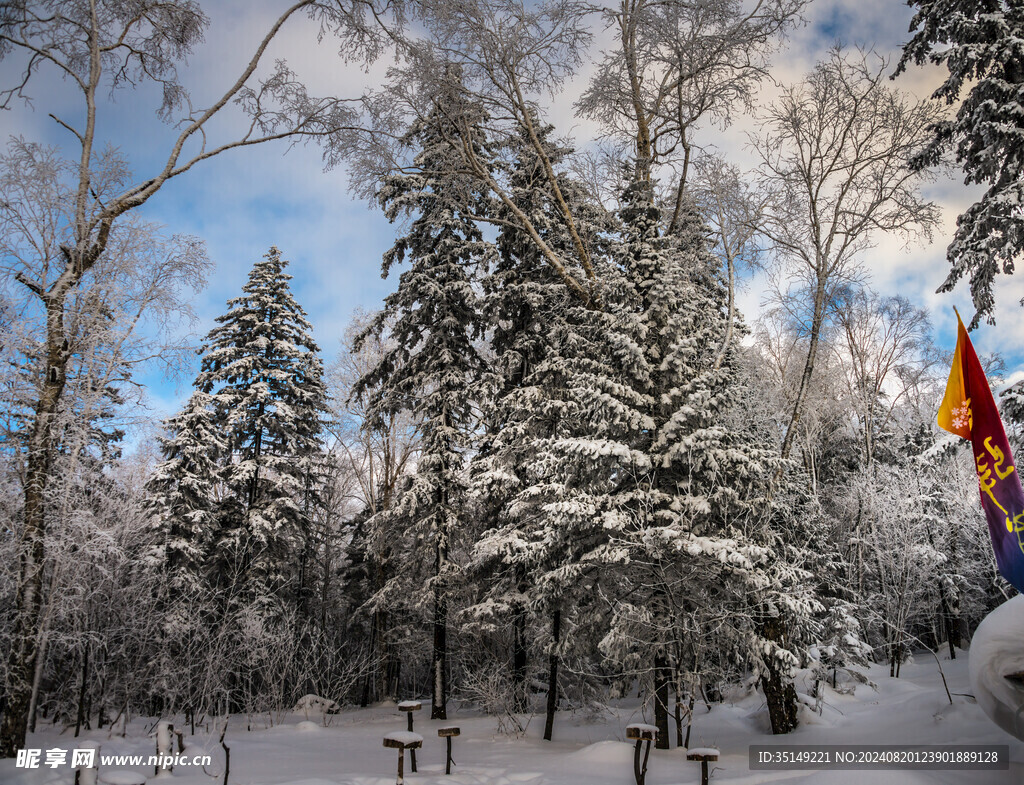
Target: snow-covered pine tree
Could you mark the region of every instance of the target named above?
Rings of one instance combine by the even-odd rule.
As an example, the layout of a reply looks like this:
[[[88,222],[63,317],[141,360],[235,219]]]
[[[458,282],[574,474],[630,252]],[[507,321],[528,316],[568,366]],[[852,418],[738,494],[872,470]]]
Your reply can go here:
[[[909,62],[945,65],[949,75],[931,97],[949,104],[960,103],[955,117],[928,126],[934,133],[931,143],[911,164],[921,169],[937,165],[947,152],[953,150],[966,175],[965,182],[988,185],[983,196],[958,217],[956,233],[946,252],[952,269],[940,290],[950,292],[961,278],[968,274],[976,313],[971,323],[972,330],[983,316],[994,321],[993,277],[1000,272],[1010,274],[1024,249],[1024,159],[1020,154],[1024,141],[1024,113],[1020,96],[1024,82],[1024,12],[1016,0],[907,0],[917,10],[909,28],[915,35],[906,43],[896,73],[903,71]]]
[[[538,460],[541,454],[550,454],[551,440],[587,433],[591,426],[575,396],[588,385],[577,374],[594,341],[586,335],[596,327],[601,315],[580,306],[562,279],[547,264],[531,237],[511,221],[498,234],[499,259],[485,281],[485,311],[490,318],[493,393],[485,403],[484,421],[487,427],[472,467],[475,493],[485,507],[485,527],[473,551],[472,574],[483,584],[479,603],[466,611],[471,624],[495,631],[511,626],[512,704],[517,712],[527,709],[529,619],[542,615],[553,631],[548,647],[549,696],[545,738],[551,739],[554,710],[557,704],[559,659],[567,641],[558,639],[562,614],[574,615],[578,607],[573,584],[537,583],[540,575],[562,565],[584,546],[578,531],[562,527],[559,512],[548,506],[556,497],[543,487],[559,473],[557,467]],[[572,259],[572,242],[533,143],[525,130],[514,143],[509,189],[514,205],[525,214],[548,246]],[[599,257],[600,231],[608,223],[601,207],[592,204],[581,186],[563,173],[557,173],[559,189],[577,220],[577,231],[594,258]],[[552,141],[552,126],[539,126],[537,137],[556,173],[570,151]],[[497,218],[507,217],[502,207]]]
[[[414,123],[404,140],[420,149],[413,162],[417,173],[388,177],[377,197],[391,222],[406,214],[413,222],[384,257],[384,274],[402,261],[411,264],[400,276],[397,291],[386,298],[384,309],[370,329],[380,332],[391,319],[391,345],[377,366],[356,384],[356,393],[369,392],[370,428],[375,413],[382,418],[403,410],[412,411],[421,437],[419,459],[410,481],[375,522],[383,538],[402,537],[409,543],[407,573],[399,572],[381,592],[401,595],[394,584],[408,581],[426,546],[433,552],[433,569],[424,578],[432,600],[433,645],[431,663],[432,719],[446,719],[448,688],[448,604],[454,566],[450,562],[450,547],[459,534],[466,483],[464,454],[475,417],[472,404],[484,366],[473,341],[483,333],[482,315],[474,276],[494,252],[471,217],[481,198],[472,179],[461,174],[461,154],[448,141],[456,137],[452,123],[465,122],[472,128],[481,116],[465,99],[454,77],[444,84],[431,115]],[[486,156],[482,136],[477,136],[478,156]]]
[[[232,563],[242,599],[262,605],[274,617],[300,594],[297,566],[309,535],[310,509],[317,501],[315,489],[323,458],[321,433],[326,409],[326,391],[319,349],[310,334],[311,326],[290,290],[287,263],[274,246],[253,267],[240,297],[228,301],[229,311],[216,319],[220,324],[207,335],[195,387],[210,397],[227,442],[219,476],[226,489],[226,500],[219,506],[214,558]]]
[[[674,674],[678,698],[681,673],[697,678],[711,657],[726,662],[750,661],[762,675],[785,671],[798,660],[793,649],[771,641],[771,618],[788,622],[793,607],[810,614],[817,606],[803,601],[800,574],[784,569],[789,555],[773,533],[769,485],[778,454],[733,415],[744,391],[735,345],[724,346],[728,327],[728,295],[716,260],[711,253],[707,229],[693,202],[685,199],[672,236],[663,235],[661,216],[650,181],[634,180],[625,190],[622,201],[623,242],[620,262],[635,295],[623,305],[632,307],[648,373],[645,386],[636,388],[647,404],[643,411],[647,425],[628,434],[627,446],[644,460],[635,462],[636,471],[622,475],[604,525],[610,536],[606,551],[620,576],[620,597],[612,627],[601,646],[612,658],[651,676],[656,722],[667,747],[669,691]],[[706,637],[716,628],[713,645]],[[790,687],[785,699],[796,699]]]
[[[211,395],[195,390],[182,410],[165,422],[166,435],[159,437],[163,461],[157,465],[146,486],[148,497],[146,506],[156,533],[156,549],[152,557],[163,571],[172,621],[175,595],[200,596],[209,590],[208,561],[213,540],[218,503],[218,487],[226,446],[226,440]]]
[[[165,422],[166,435],[159,437],[163,461],[157,465],[146,485],[145,510],[153,532],[152,545],[147,557],[161,581],[157,604],[160,615],[160,638],[158,648],[162,662],[157,670],[161,681],[150,686],[163,697],[169,699],[168,709],[177,709],[175,698],[185,693],[185,710],[194,711],[199,700],[200,677],[188,669],[199,664],[192,654],[206,646],[211,619],[203,614],[213,608],[213,582],[210,559],[217,525],[222,463],[225,457],[226,439],[211,396],[195,390],[183,409]]]

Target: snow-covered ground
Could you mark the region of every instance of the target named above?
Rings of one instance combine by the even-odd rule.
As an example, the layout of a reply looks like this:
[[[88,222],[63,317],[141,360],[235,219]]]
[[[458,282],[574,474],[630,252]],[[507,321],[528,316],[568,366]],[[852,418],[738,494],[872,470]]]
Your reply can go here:
[[[853,696],[829,692],[822,716],[805,711],[799,731],[787,737],[773,737],[767,730],[767,718],[760,694],[744,695],[708,710],[700,703],[696,710],[690,747],[716,747],[722,758],[712,766],[710,782],[731,785],[805,783],[809,785],[920,785],[928,784],[1005,785],[1024,783],[1024,745],[992,724],[969,697],[966,653],[953,661],[941,658],[955,705],[949,705],[935,661],[925,653],[904,666],[900,679],[889,679],[887,667],[874,667],[869,674],[879,691],[860,685]],[[648,720],[635,700],[618,702],[603,711],[558,714],[553,744],[541,740],[543,717],[534,717],[521,737],[498,735],[495,720],[456,704],[448,723],[427,720],[429,703],[416,715],[415,730],[424,736],[424,748],[418,752],[418,773],[412,775],[406,753],[406,782],[410,785],[630,785],[632,781],[632,745],[624,741],[626,724]],[[383,736],[406,728],[406,716],[395,706],[378,706],[328,715],[315,724],[299,713],[276,718],[274,726],[246,731],[246,717],[233,717],[225,740],[230,748],[230,783],[244,785],[386,785],[395,782],[397,752],[383,747]],[[1010,768],[1005,771],[886,770],[882,771],[751,771],[747,763],[750,744],[996,744],[1009,746]],[[198,730],[195,737],[186,736],[186,755],[211,754],[210,777],[197,767],[178,766],[170,778],[156,780],[164,785],[221,785],[224,757],[215,735]],[[651,751],[647,785],[675,785],[700,782],[700,764],[687,761],[683,750]],[[101,745],[101,755],[152,754],[155,742],[144,734],[156,721],[133,721],[126,738],[107,738],[107,731],[84,734]],[[7,760],[0,762],[0,782],[13,785],[47,785],[74,782],[70,766],[26,770]],[[29,748],[47,749],[80,747],[82,740],[46,727],[30,737]],[[451,776],[444,776],[445,742],[436,735],[438,726],[459,724],[462,735],[454,739],[453,754],[456,765]],[[152,767],[108,766],[99,776],[127,767],[153,778]]]

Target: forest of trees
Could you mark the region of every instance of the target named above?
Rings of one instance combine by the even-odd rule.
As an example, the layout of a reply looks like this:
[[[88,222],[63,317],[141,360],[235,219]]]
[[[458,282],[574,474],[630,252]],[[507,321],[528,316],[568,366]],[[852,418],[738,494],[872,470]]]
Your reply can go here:
[[[968,274],[979,317],[991,316],[993,275],[1010,271],[1021,246],[1019,112],[987,118],[907,95],[873,52],[836,47],[802,79],[759,106],[758,89],[805,4],[799,0],[610,3],[601,14],[570,2],[297,3],[278,22],[307,11],[359,63],[395,55],[387,80],[356,100],[311,97],[285,63],[264,66],[262,45],[229,89],[205,110],[188,101],[177,70],[207,24],[195,2],[87,3],[15,2],[0,17],[1,107],[28,97],[36,70],[57,69],[79,94],[80,110],[55,120],[72,133],[74,150],[12,137],[0,159],[0,642],[3,682],[0,754],[10,756],[42,719],[84,729],[143,715],[203,716],[284,711],[306,692],[351,705],[430,696],[433,718],[446,718],[454,700],[473,702],[514,730],[526,712],[546,713],[545,739],[557,734],[556,712],[631,693],[643,695],[659,728],[659,746],[683,736],[696,701],[713,702],[734,686],[763,692],[774,733],[789,733],[798,723],[795,670],[814,673],[816,701],[863,681],[867,661],[886,662],[893,677],[915,648],[963,647],[982,618],[1014,591],[997,573],[980,506],[971,451],[934,425],[953,347],[935,347],[928,313],[904,298],[871,290],[865,257],[883,238],[930,239],[939,209],[922,195],[922,181],[950,148],[973,180],[992,188],[958,225],[946,289]],[[155,361],[187,369],[196,348],[177,336],[210,267],[201,238],[169,234],[133,213],[167,182],[230,150],[282,138],[316,142],[393,224],[395,241],[382,260],[393,290],[378,310],[354,315],[337,357],[323,357],[289,283],[288,236],[253,263],[246,283],[201,342],[198,374],[180,411],[162,423],[146,423],[137,369]],[[916,36],[899,68],[931,58],[950,70],[938,98],[983,103],[1008,78],[1020,85],[1020,19],[947,29],[936,23],[950,4],[917,1]],[[176,133],[155,170],[142,172],[97,136],[106,93],[155,80]],[[701,144],[701,135],[743,111],[758,112],[757,167],[748,172]],[[585,63],[590,77],[575,110],[602,128],[601,142],[567,138],[545,118],[544,97],[572,80]],[[738,311],[737,290],[751,270],[767,271],[766,309],[752,320]],[[1020,386],[1005,391],[1001,405],[1015,449],[1024,416]],[[217,139],[210,119],[241,110],[252,122],[237,138]],[[604,24],[614,43],[595,60],[589,34]],[[1000,384],[1001,359],[987,356],[989,381]],[[126,433],[145,434],[130,453],[121,452]],[[994,123],[1002,141],[978,149]]]

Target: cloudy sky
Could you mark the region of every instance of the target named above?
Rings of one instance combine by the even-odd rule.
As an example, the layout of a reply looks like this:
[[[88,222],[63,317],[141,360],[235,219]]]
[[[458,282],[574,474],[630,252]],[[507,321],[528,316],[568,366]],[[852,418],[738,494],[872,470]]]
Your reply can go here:
[[[380,278],[380,258],[393,241],[394,231],[376,208],[352,199],[344,170],[324,172],[318,148],[271,144],[222,154],[171,182],[143,207],[143,216],[166,226],[168,232],[194,233],[205,240],[216,270],[194,304],[200,320],[195,333],[206,334],[230,297],[238,295],[251,264],[275,244],[291,262],[295,295],[308,313],[327,361],[336,355],[342,333],[355,308],[376,309],[395,282]],[[927,195],[941,206],[944,222],[932,246],[903,248],[899,242],[884,241],[863,257],[874,288],[884,294],[902,294],[930,310],[939,343],[951,351],[955,338],[954,304],[967,319],[973,312],[965,286],[950,296],[934,294],[946,273],[945,249],[959,214],[976,196],[957,179],[941,178],[927,186]],[[909,25],[910,10],[898,0],[813,0],[807,11],[807,25],[795,31],[774,58],[774,76],[781,82],[795,82],[837,41],[870,46],[895,61]],[[219,0],[204,4],[212,25],[181,75],[198,105],[225,90],[284,3],[261,0]],[[379,79],[387,63],[376,64],[368,73],[340,61],[333,40],[317,41],[316,30],[307,19],[293,19],[268,52],[267,62],[284,57],[315,94],[357,95],[360,86]],[[175,132],[155,117],[160,97],[150,90],[123,90],[101,108],[100,137],[125,151],[138,177],[154,171]],[[979,353],[1001,352],[1012,378],[1024,377],[1024,315],[1017,304],[1024,294],[1024,276],[997,280],[997,327],[982,326],[972,336]],[[48,116],[48,112],[75,114],[67,89],[58,78],[42,73],[31,89],[35,102],[0,115],[2,135],[17,134],[60,146],[69,138]],[[699,143],[714,144],[742,167],[754,164],[745,136],[756,124],[756,117],[739,117],[728,130],[706,129]],[[572,101],[586,80],[583,72],[569,90],[548,106],[548,120],[584,145],[594,130],[573,116]],[[161,415],[173,412],[187,389],[192,375],[176,383],[149,377],[153,409]],[[937,72],[914,68],[896,81],[896,87],[924,96],[936,82]],[[749,320],[755,315],[761,301],[761,281],[750,281],[740,301]],[[11,83],[13,62],[2,61],[0,70],[4,83]],[[220,129],[226,136],[242,119],[238,114]],[[603,36],[597,35],[592,59],[597,59]]]

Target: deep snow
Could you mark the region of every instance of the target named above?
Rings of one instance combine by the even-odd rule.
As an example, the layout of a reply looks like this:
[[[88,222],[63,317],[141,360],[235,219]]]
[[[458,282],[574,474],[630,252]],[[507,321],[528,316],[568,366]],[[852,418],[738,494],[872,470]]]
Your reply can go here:
[[[722,758],[712,766],[711,783],[738,785],[802,783],[808,785],[1007,785],[1024,783],[1024,745],[989,721],[968,694],[967,655],[961,652],[954,662],[940,655],[955,705],[949,705],[935,661],[926,652],[904,666],[900,679],[889,678],[887,666],[873,666],[869,674],[879,691],[860,685],[853,696],[828,691],[822,716],[804,709],[801,727],[789,737],[774,737],[767,731],[767,717],[760,693],[737,695],[709,711],[698,702],[690,746],[720,749]],[[497,735],[495,720],[454,702],[444,722],[417,716],[415,731],[424,737],[417,774],[411,774],[406,760],[407,785],[631,785],[633,745],[624,741],[627,724],[652,720],[635,699],[617,702],[601,711],[559,713],[553,743],[542,742],[543,717],[534,717],[521,738]],[[385,734],[406,729],[406,716],[395,705],[383,705],[324,716],[316,726],[301,713],[282,714],[268,727],[246,731],[246,717],[232,717],[226,740],[231,750],[230,783],[240,785],[385,785],[396,782],[397,753],[382,746]],[[1009,771],[751,771],[748,766],[748,746],[755,744],[1008,744],[1011,762]],[[197,768],[178,766],[165,785],[221,785],[224,756],[211,729],[186,738],[186,755],[210,751],[213,779]],[[651,751],[647,785],[677,785],[700,782],[700,764],[686,761],[685,750]],[[108,738],[107,732],[87,732],[84,738],[99,741],[102,754],[152,754],[155,741],[144,734],[156,719],[132,721],[127,738]],[[51,785],[74,782],[69,766],[31,770],[16,768],[13,760],[0,761],[0,782],[12,785]],[[45,726],[30,738],[30,748],[79,748],[84,740]],[[450,777],[444,776],[445,742],[437,736],[437,727],[460,725],[461,736],[453,740],[454,771]],[[152,768],[112,766],[105,772],[131,767],[152,777]],[[252,718],[255,725],[266,725],[271,718]]]

